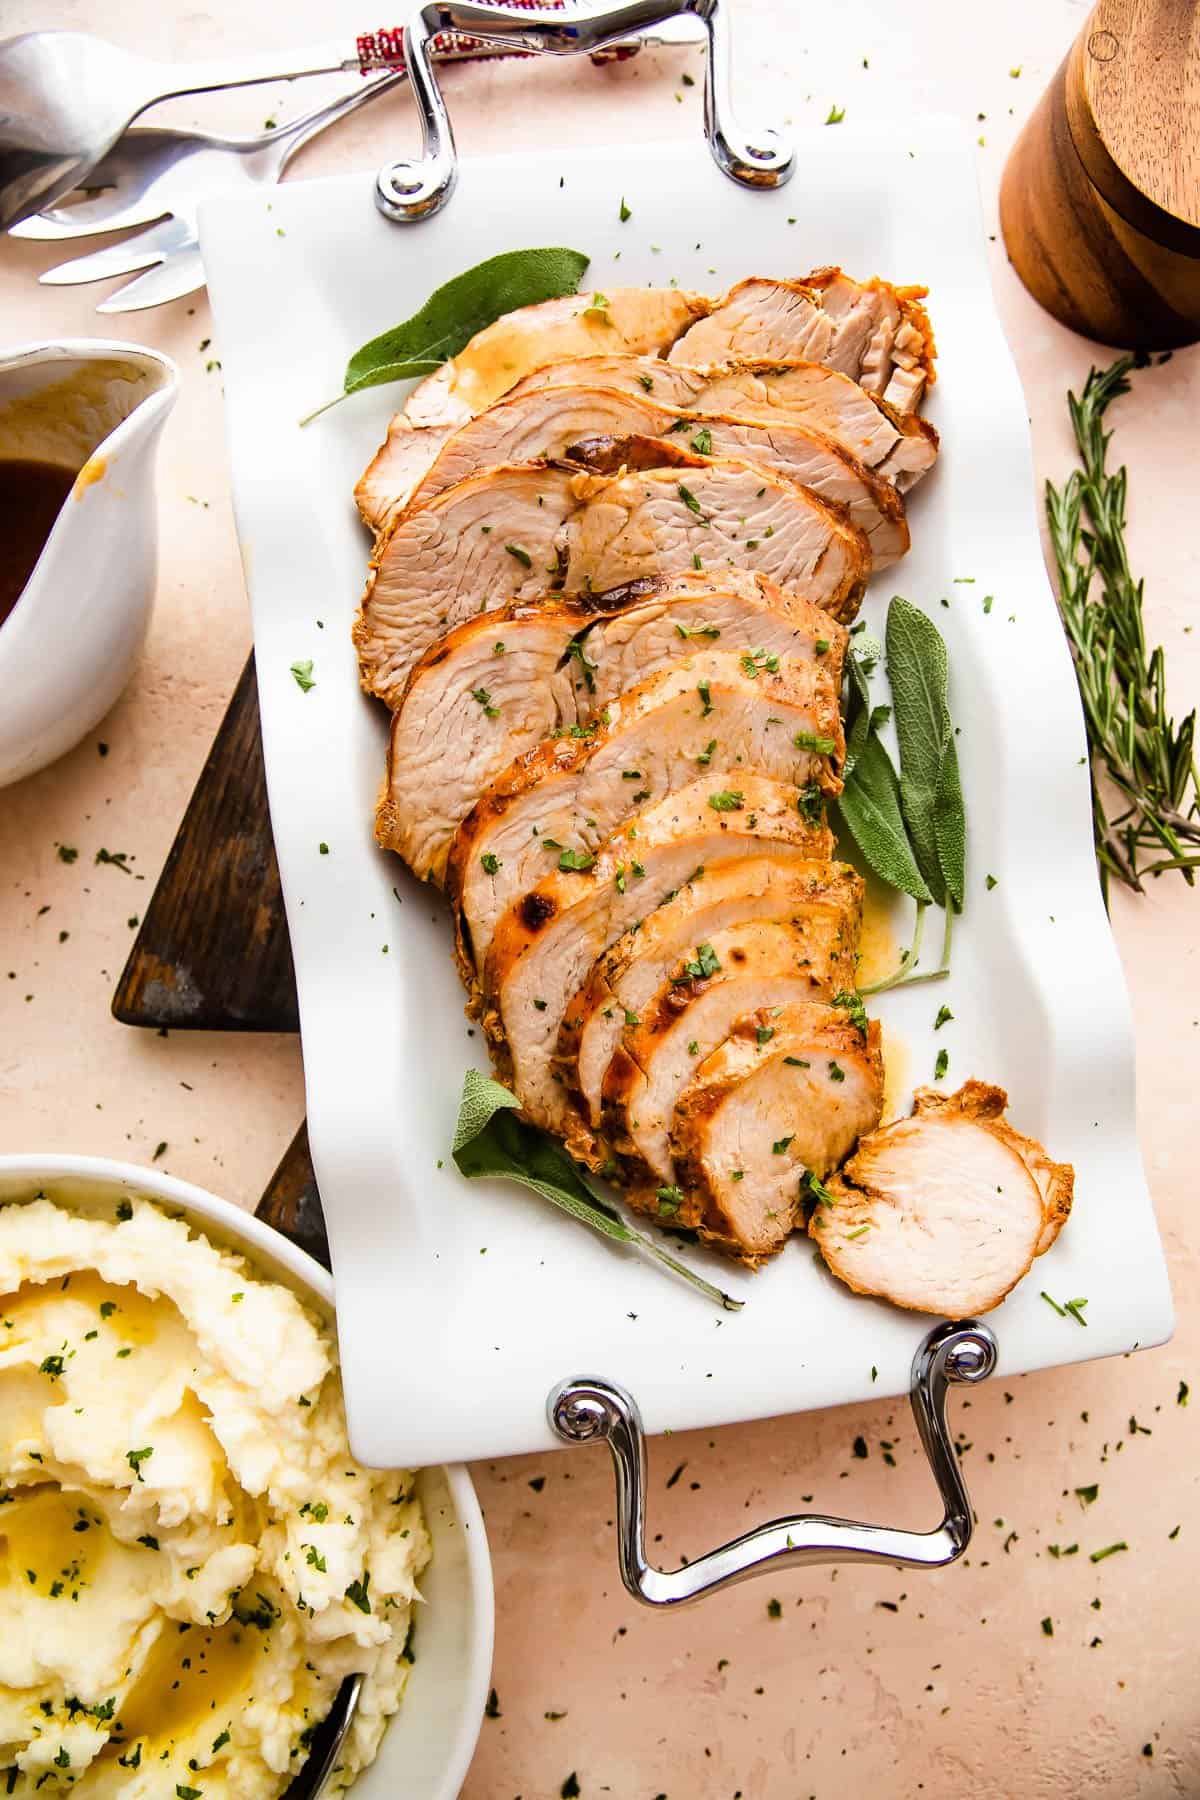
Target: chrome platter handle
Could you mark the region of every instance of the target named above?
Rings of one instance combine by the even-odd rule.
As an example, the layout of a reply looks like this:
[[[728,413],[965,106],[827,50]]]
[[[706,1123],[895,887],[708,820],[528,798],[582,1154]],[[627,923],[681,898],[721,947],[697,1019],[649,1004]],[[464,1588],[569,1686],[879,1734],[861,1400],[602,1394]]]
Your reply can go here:
[[[450,118],[433,65],[433,41],[449,34],[535,54],[563,55],[593,54],[631,43],[672,19],[695,18],[708,39],[705,89],[705,129],[714,159],[723,172],[744,185],[761,188],[781,186],[793,174],[794,158],[790,145],[772,128],[764,127],[751,136],[736,123],[731,100],[730,31],[721,0],[623,0],[622,5],[542,12],[509,6],[476,4],[469,0],[432,0],[415,11],[404,30],[404,56],[418,110],[422,137],[421,156],[386,166],[377,175],[375,197],[379,210],[392,222],[413,223],[435,214],[448,200],[457,178],[457,156]]]
[[[968,1547],[973,1529],[973,1514],[945,1412],[949,1383],[978,1383],[993,1373],[998,1353],[992,1331],[975,1321],[941,1324],[926,1337],[914,1358],[910,1398],[916,1422],[944,1507],[942,1523],[930,1532],[915,1532],[814,1514],[774,1520],[676,1570],[663,1572],[648,1565],[645,1550],[646,1461],[644,1432],[636,1401],[621,1388],[599,1379],[577,1378],[560,1383],[547,1400],[550,1425],[561,1441],[568,1444],[608,1441],[616,1476],[618,1552],[623,1583],[633,1597],[652,1607],[674,1607],[763,1573],[814,1563],[853,1561],[936,1569],[956,1561]]]

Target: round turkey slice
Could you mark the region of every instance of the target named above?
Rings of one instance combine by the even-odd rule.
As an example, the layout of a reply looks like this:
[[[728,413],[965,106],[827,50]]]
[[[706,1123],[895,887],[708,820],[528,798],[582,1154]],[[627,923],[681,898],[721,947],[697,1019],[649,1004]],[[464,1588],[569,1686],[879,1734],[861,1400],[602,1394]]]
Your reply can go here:
[[[1008,1099],[1004,1091],[973,1080],[951,1096],[919,1088],[911,1118],[897,1121],[865,1137],[840,1176],[828,1183],[832,1205],[815,1213],[809,1227],[832,1271],[857,1292],[880,1296],[904,1308],[954,1318],[974,1317],[997,1306],[1029,1269],[1034,1257],[1049,1247],[1070,1210],[1074,1170],[1051,1159],[1040,1144],[1014,1131],[1002,1117]]]
[[[571,1103],[554,1061],[565,1008],[599,955],[640,917],[646,916],[674,890],[735,859],[768,855],[791,861],[828,860],[833,839],[824,822],[812,823],[798,807],[796,789],[753,775],[736,775],[745,805],[733,812],[716,812],[709,803],[714,787],[727,785],[734,776],[714,764],[714,773],[642,813],[601,846],[591,867],[581,872],[553,871],[511,906],[496,926],[482,984],[487,1003],[483,1022],[527,1114],[537,1123],[561,1130],[578,1155],[595,1155],[592,1135]],[[469,941],[462,939],[459,952],[470,979]],[[628,880],[635,859],[643,873]]]
[[[843,618],[852,618],[871,563],[865,538],[837,506],[777,475],[733,459],[706,460],[637,438],[620,441],[630,453],[662,464],[608,477],[539,463],[497,467],[450,488],[428,504],[398,517],[377,541],[355,630],[364,687],[396,706],[411,668],[434,642],[464,619],[513,597],[524,599],[556,587],[592,595],[652,575],[671,575],[695,568],[717,573],[732,567],[760,573]]]
[[[803,1002],[779,1010],[761,1009],[738,1021],[722,1044],[698,1068],[677,1102],[670,1139],[677,1180],[665,1197],[649,1187],[631,1193],[631,1202],[664,1217],[664,1203],[675,1223],[694,1226],[700,1234],[752,1264],[773,1253],[802,1220],[807,1175],[822,1178],[845,1158],[859,1137],[877,1124],[881,1112],[883,1074],[878,1022],[864,1028],[854,1008]]]
[[[525,599],[542,593],[557,581],[559,532],[578,505],[577,474],[536,464],[494,469],[439,496],[432,504],[398,520],[378,538],[370,563],[366,590],[353,630],[364,687],[392,705],[397,705],[412,667],[435,642],[463,619],[509,598]]]
[[[677,410],[657,403],[641,393],[624,393],[606,388],[556,385],[505,399],[461,427],[449,438],[410,499],[400,491],[388,512],[426,503],[438,493],[490,467],[542,458],[554,460],[580,440],[604,437],[668,438],[704,457],[739,457],[781,475],[846,508],[850,518],[866,535],[874,568],[883,568],[902,556],[910,543],[904,509],[896,489],[827,434],[778,416],[767,421]]]
[[[474,616],[448,634],[416,665],[391,725],[387,774],[375,821],[378,842],[401,853],[419,876],[441,882],[453,833],[493,780],[552,731],[581,723],[639,681],[706,648],[727,645],[763,664],[776,658],[821,661],[838,691],[847,633],[822,610],[755,576],[731,569],[722,575],[688,574],[637,583],[592,599],[551,595]]]
[[[777,858],[759,857],[717,868],[685,886],[611,946],[599,960],[566,1011],[557,1052],[566,1079],[578,1093],[592,1125],[600,1124],[603,1081],[627,1025],[650,1014],[657,995],[694,964],[702,976],[704,964],[716,957],[725,973],[737,972],[739,953],[727,956],[716,941],[731,928],[762,921],[781,921],[810,932],[816,920],[830,920],[835,954],[834,988],[853,988],[863,895],[863,879],[848,865],[825,863],[781,863]]]
[[[609,704],[592,722],[550,739],[518,759],[484,794],[456,832],[446,863],[446,890],[461,913],[482,967],[497,919],[551,867],[570,872],[589,869],[599,845],[641,808],[688,786],[707,767],[725,772],[711,782],[707,804],[718,817],[747,809],[742,772],[831,792],[841,789],[835,771],[844,749],[837,691],[820,665],[704,650],[658,673]],[[613,878],[635,889],[642,878],[636,850]]]
[[[856,945],[845,943],[844,918],[828,908],[791,920],[758,919],[731,926],[697,947],[640,1014],[631,1013],[603,1081],[602,1129],[605,1140],[658,1183],[675,1181],[669,1137],[676,1104],[700,1063],[726,1039],[740,1017],[754,1010],[773,1020],[788,1004],[828,1000],[853,982]],[[770,1042],[773,1026],[761,1027],[761,1043]]]
[[[796,282],[751,278],[738,283],[673,343],[668,360],[693,366],[778,357],[818,362],[854,378],[868,393],[879,394],[903,412],[914,410],[933,371],[932,332],[920,301],[925,289],[898,289],[878,279],[859,285],[835,268],[823,268]]]
[[[902,413],[842,373],[815,362],[757,360],[735,365],[693,368],[650,357],[595,356],[546,366],[527,376],[511,390],[510,399],[545,386],[574,385],[611,387],[652,397],[658,404],[679,410],[800,423],[827,434],[904,493],[931,467],[937,457],[938,435],[931,423],[912,413]],[[433,444],[424,466],[429,467],[445,436]],[[406,472],[398,469],[397,488],[405,486]]]

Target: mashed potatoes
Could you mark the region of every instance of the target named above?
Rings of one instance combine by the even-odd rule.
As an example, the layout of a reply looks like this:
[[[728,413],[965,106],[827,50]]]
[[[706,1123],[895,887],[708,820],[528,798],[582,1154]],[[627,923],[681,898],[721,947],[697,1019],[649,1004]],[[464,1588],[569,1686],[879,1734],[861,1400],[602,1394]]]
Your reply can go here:
[[[349,1453],[334,1345],[322,1324],[286,1288],[255,1278],[244,1264],[144,1201],[122,1201],[108,1218],[71,1213],[43,1198],[0,1207],[0,1794],[101,1796],[268,1800],[283,1793],[348,1672],[367,1676],[339,1779],[344,1786],[375,1754],[387,1716],[398,1707],[407,1675],[410,1609],[430,1545],[409,1475],[357,1469]]]

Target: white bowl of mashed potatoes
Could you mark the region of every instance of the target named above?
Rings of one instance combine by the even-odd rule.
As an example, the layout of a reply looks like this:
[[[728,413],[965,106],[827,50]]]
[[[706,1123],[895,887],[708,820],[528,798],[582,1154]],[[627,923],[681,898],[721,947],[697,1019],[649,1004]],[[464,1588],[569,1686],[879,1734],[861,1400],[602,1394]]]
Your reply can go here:
[[[348,1673],[365,1675],[359,1705],[329,1794],[351,1789],[357,1800],[455,1800],[472,1756],[490,1676],[494,1601],[485,1532],[472,1484],[461,1465],[416,1472],[362,1470],[349,1453],[336,1359],[331,1277],[280,1234],[204,1191],[151,1170],[79,1156],[0,1156],[0,1794],[155,1800],[277,1800],[304,1763],[312,1737]]]

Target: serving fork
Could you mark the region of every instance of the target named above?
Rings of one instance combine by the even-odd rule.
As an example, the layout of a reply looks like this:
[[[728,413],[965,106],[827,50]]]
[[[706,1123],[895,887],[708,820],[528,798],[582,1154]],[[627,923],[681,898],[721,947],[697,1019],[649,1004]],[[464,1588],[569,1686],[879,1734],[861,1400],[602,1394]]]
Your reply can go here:
[[[242,138],[156,128],[135,128],[126,134],[90,175],[85,199],[17,224],[9,235],[43,241],[62,241],[137,225],[150,227],[103,249],[54,266],[38,278],[45,286],[73,285],[149,271],[100,301],[97,312],[122,313],[179,298],[203,286],[205,278],[196,225],[199,201],[224,188],[246,184],[274,185],[299,149],[336,122],[407,80],[400,70],[364,84],[360,79],[351,91],[273,131]]]

